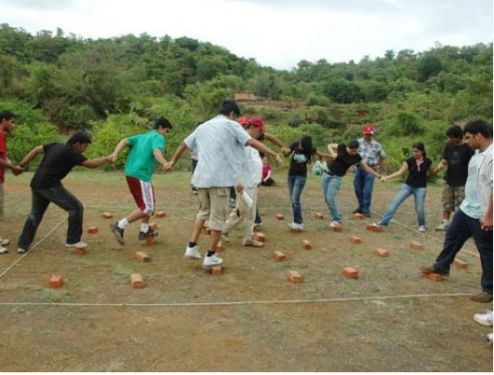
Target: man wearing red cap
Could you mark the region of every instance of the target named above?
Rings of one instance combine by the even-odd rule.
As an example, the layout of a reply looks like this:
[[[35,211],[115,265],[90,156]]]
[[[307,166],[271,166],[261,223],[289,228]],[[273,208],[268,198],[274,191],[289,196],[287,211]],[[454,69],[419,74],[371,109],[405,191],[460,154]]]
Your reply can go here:
[[[359,144],[359,153],[365,163],[374,170],[378,170],[382,167],[385,156],[385,153],[380,143],[373,139],[374,129],[373,124],[364,124],[363,131],[364,136],[358,140]],[[374,183],[374,176],[368,173],[357,165],[354,180],[354,189],[358,202],[358,208],[353,211],[353,213],[361,213],[370,218],[370,211],[373,187]]]

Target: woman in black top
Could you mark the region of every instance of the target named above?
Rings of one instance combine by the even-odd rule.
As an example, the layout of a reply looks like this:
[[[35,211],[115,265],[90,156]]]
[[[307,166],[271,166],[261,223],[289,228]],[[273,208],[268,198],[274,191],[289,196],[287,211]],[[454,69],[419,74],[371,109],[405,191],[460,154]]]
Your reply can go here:
[[[342,178],[346,173],[349,168],[353,165],[358,164],[368,173],[380,178],[380,175],[366,164],[358,153],[359,145],[358,141],[354,140],[347,145],[341,144],[329,144],[328,149],[331,160],[322,165],[323,171],[321,178],[322,190],[324,198],[333,220],[330,224],[331,228],[335,229],[341,226],[342,215],[337,205],[336,196],[341,186]]]
[[[399,206],[412,194],[415,200],[415,209],[417,213],[418,223],[418,231],[425,232],[426,228],[424,203],[426,194],[427,174],[434,174],[434,169],[432,165],[432,161],[426,157],[425,147],[423,143],[419,142],[412,145],[413,155],[410,159],[405,160],[399,170],[388,176],[383,177],[383,181],[403,175],[408,170],[409,173],[405,182],[391,203],[388,209],[379,223],[373,223],[374,226],[387,226],[393,217]]]
[[[312,144],[312,137],[304,135],[299,141],[291,144],[289,150],[283,151],[285,156],[291,156],[288,178],[288,186],[290,198],[292,206],[293,216],[294,221],[287,226],[294,231],[301,231],[304,229],[300,199],[301,195],[306,183],[307,175],[307,164],[311,163],[312,155],[317,155],[321,158],[330,156],[329,155],[321,152],[314,148]]]

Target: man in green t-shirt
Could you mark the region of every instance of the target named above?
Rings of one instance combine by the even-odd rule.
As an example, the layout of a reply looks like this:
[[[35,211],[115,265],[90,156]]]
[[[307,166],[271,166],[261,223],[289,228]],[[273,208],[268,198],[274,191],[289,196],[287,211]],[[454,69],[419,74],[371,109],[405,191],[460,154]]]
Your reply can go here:
[[[116,161],[119,153],[124,147],[129,146],[130,150],[125,166],[125,173],[128,186],[138,208],[131,212],[125,217],[118,221],[111,224],[110,227],[116,239],[120,244],[124,245],[124,230],[129,224],[142,218],[141,228],[138,237],[139,240],[144,240],[149,237],[157,236],[158,233],[149,228],[149,220],[155,210],[155,199],[154,190],[151,182],[157,161],[164,169],[167,162],[162,154],[165,148],[165,137],[172,128],[171,124],[165,117],[160,117],[156,122],[154,126],[154,130],[141,134],[127,138],[122,139],[118,144],[112,154],[112,162]]]

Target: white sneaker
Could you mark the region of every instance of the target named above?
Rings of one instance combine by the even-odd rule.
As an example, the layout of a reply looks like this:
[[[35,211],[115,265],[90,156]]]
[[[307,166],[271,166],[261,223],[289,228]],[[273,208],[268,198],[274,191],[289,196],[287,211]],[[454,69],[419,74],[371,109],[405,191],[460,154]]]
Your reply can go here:
[[[223,259],[217,256],[216,253],[210,256],[206,256],[204,257],[203,266],[205,268],[207,268],[219,265],[223,263]]]
[[[27,249],[22,248],[18,248],[17,252],[20,254],[26,253],[27,251]]]
[[[80,249],[88,247],[88,244],[82,241],[78,241],[77,243],[71,244],[65,243],[65,247],[70,248],[75,248]]]
[[[493,324],[493,311],[491,310],[487,310],[486,313],[482,314],[480,313],[474,314],[473,318],[477,323],[482,325],[485,326],[492,326]]]
[[[201,259],[202,257],[199,251],[199,247],[197,244],[193,247],[191,247],[187,246],[186,249],[184,256],[184,258],[193,259]]]
[[[288,226],[292,231],[296,231],[299,232],[304,230],[304,225],[302,224],[295,223],[292,223],[288,224]]]
[[[0,244],[3,248],[4,247],[10,244],[10,240],[5,238],[0,238]]]
[[[493,342],[493,334],[492,332],[488,334],[487,335],[486,337],[490,344],[494,343]]]
[[[242,243],[244,245],[242,246],[257,247],[263,247],[264,245],[264,243],[256,240],[254,239],[244,239]]]
[[[448,229],[449,225],[450,224],[446,221],[443,221],[442,223],[438,225],[435,229],[435,231],[446,231]]]
[[[0,254],[8,253],[8,249],[5,247],[0,245]]]
[[[424,233],[422,232],[426,232],[426,227],[422,225],[421,225],[418,227],[418,231]]]
[[[340,226],[341,226],[340,222],[336,221],[333,221],[329,224],[330,228],[336,228]]]

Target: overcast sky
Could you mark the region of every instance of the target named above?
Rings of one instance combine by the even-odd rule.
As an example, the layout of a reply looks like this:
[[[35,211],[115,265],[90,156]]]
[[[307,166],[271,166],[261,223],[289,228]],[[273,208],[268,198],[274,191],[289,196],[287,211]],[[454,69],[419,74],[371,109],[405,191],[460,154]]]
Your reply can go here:
[[[332,63],[348,61],[352,59],[357,62],[367,55],[373,58],[384,55],[385,50],[410,49],[416,51],[425,51],[433,47],[437,41],[443,45],[460,46],[492,42],[492,0],[167,0],[0,0],[0,23],[6,23],[14,27],[21,27],[32,33],[44,30],[55,31],[58,26],[67,34],[72,33],[85,38],[112,37],[131,33],[137,35],[144,33],[159,37],[167,34],[174,38],[185,36],[222,46],[239,56],[256,59],[258,63],[281,69],[291,69],[302,59],[313,61],[323,58]]]

